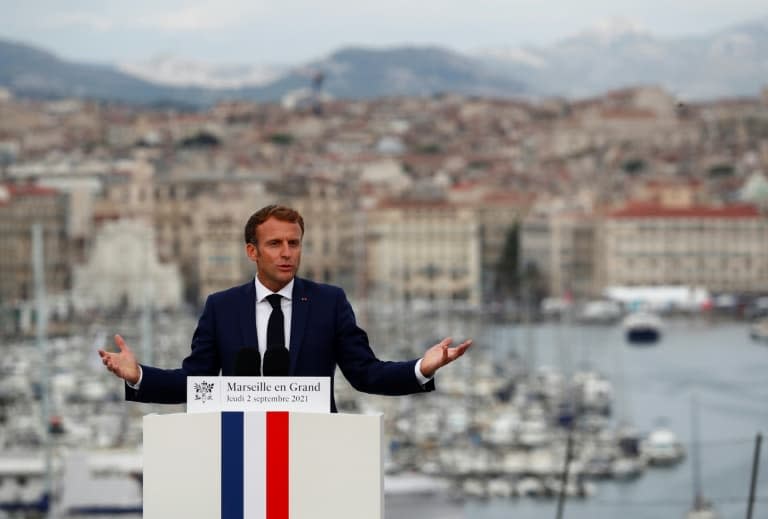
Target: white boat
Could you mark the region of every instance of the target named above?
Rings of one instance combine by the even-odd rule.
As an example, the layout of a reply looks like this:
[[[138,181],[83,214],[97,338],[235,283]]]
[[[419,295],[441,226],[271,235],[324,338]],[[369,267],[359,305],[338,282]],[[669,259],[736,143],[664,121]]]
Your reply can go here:
[[[644,465],[641,459],[637,457],[619,457],[612,462],[611,471],[613,477],[618,480],[631,480],[641,476],[644,470]]]
[[[488,497],[487,489],[483,481],[479,479],[474,478],[470,478],[465,480],[462,485],[462,489],[463,493],[466,497],[473,498],[482,499]]]
[[[596,452],[590,455],[584,462],[582,472],[585,476],[594,479],[607,479],[613,477],[613,469],[614,455],[610,452],[605,451],[603,452]]]
[[[641,444],[641,451],[651,465],[662,466],[666,466],[673,465],[681,461],[685,455],[685,450],[682,444],[671,430],[664,428],[660,428],[652,431],[648,436]]]
[[[750,325],[749,332],[751,338],[756,341],[768,341],[768,318],[764,318],[755,322]]]
[[[450,487],[449,483],[444,479],[428,476],[412,472],[395,475],[387,475],[384,479],[384,494],[390,496],[402,496],[406,495],[413,496],[421,496],[445,494],[449,491]]]
[[[67,457],[64,464],[63,486],[60,506],[65,513],[72,515],[106,515],[137,514],[142,512],[142,496],[140,480],[134,475],[140,472],[141,465],[136,455],[114,454],[108,456],[93,456],[91,460],[86,453],[74,453]],[[93,473],[100,461],[107,473],[96,477]]]
[[[578,477],[572,475],[565,484],[565,496],[570,497],[585,498],[594,495],[596,491],[595,485]],[[560,476],[553,476],[545,479],[544,484],[547,489],[548,493],[554,496],[559,496],[563,490],[563,484]]]
[[[58,514],[84,516],[89,515],[102,515],[140,514],[142,509],[141,482],[141,454],[137,451],[96,451],[65,454],[62,462],[57,456],[52,459],[52,476],[53,496],[46,495],[45,489],[46,469],[42,451],[22,453],[12,453],[0,459],[0,511],[19,513],[44,513],[54,509]]]
[[[697,495],[693,506],[690,511],[686,515],[686,519],[717,519],[718,515],[712,504],[705,499],[701,495]]]
[[[0,511],[22,514],[29,513],[45,513],[49,510],[50,497],[45,494],[45,462],[41,452],[5,452],[0,459]]]
[[[591,371],[581,371],[574,374],[574,383],[576,391],[578,405],[582,413],[595,413],[606,416],[610,416],[613,398],[613,388],[610,381],[598,373]]]
[[[573,303],[570,299],[562,298],[544,298],[541,303],[540,308],[542,315],[546,318],[560,318],[571,310]]]
[[[496,417],[490,424],[483,434],[483,439],[492,446],[509,446],[513,444],[518,426],[520,422],[519,418],[513,411]]]
[[[487,486],[487,492],[489,497],[506,498],[514,496],[516,490],[514,484],[508,479],[499,477],[489,480]]]
[[[578,315],[578,320],[583,323],[592,324],[612,324],[618,321],[623,314],[622,306],[617,302],[612,300],[593,300],[585,303]]]
[[[658,341],[661,337],[663,324],[661,318],[656,314],[649,312],[639,311],[628,314],[623,321],[623,327],[625,331],[626,339],[631,343],[653,343]]]
[[[539,478],[531,477],[524,477],[519,480],[516,485],[516,494],[520,496],[531,497],[540,497],[546,494],[546,489],[543,483]]]
[[[546,421],[542,418],[531,418],[520,422],[517,432],[517,443],[522,446],[528,448],[534,448],[546,445],[551,442],[551,431]]]

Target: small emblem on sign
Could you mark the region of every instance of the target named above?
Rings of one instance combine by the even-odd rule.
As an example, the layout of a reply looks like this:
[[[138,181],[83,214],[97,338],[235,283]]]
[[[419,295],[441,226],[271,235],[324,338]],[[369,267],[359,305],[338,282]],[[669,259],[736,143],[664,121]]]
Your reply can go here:
[[[194,399],[203,403],[213,400],[213,395],[212,391],[215,384],[208,382],[202,381],[200,382],[196,382],[193,384],[194,392]]]

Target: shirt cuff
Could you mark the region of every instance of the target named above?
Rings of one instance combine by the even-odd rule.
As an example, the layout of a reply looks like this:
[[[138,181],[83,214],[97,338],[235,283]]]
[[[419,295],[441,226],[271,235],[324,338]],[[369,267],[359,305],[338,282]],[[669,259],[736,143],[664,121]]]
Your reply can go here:
[[[130,388],[138,391],[140,388],[141,383],[143,378],[143,371],[141,365],[138,366],[139,372],[139,377],[136,383],[132,384],[126,381],[126,385]]]
[[[418,381],[421,386],[425,385],[435,377],[425,377],[422,373],[420,367],[423,359],[419,359],[415,365],[415,374]]]

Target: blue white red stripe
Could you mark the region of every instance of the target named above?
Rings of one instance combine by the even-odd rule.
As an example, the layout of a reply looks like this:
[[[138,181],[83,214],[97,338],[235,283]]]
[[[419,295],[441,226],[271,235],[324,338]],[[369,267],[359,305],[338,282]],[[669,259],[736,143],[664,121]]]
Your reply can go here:
[[[289,464],[290,418],[288,412],[246,413],[237,412],[222,412],[221,420],[221,519],[289,519]]]

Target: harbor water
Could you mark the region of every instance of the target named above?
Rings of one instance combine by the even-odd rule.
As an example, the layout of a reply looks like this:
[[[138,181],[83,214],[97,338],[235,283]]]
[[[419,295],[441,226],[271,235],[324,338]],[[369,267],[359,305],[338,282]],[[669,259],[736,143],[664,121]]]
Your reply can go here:
[[[489,326],[477,343],[493,349],[500,359],[506,358],[511,348],[534,367],[550,366],[564,372],[587,368],[602,372],[612,381],[615,393],[614,416],[645,432],[662,425],[674,431],[689,451],[684,461],[671,467],[646,470],[640,478],[629,481],[600,481],[596,493],[588,498],[569,498],[565,503],[563,517],[571,519],[682,519],[692,505],[694,489],[692,465],[694,451],[699,452],[701,492],[714,506],[720,518],[744,518],[747,507],[756,433],[768,431],[768,344],[753,341],[749,336],[747,324],[742,322],[713,322],[702,319],[666,320],[661,340],[651,345],[629,345],[620,326],[603,327],[546,323],[525,328],[518,325]],[[467,518],[478,519],[537,519],[556,516],[557,499],[511,498],[469,499],[453,493],[428,496],[387,496],[386,519],[406,518],[437,519]],[[753,517],[768,517],[768,455],[763,445]],[[698,401],[698,450],[692,444],[692,401]]]

